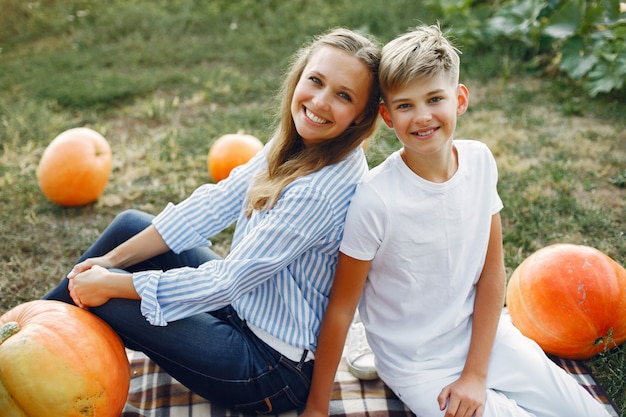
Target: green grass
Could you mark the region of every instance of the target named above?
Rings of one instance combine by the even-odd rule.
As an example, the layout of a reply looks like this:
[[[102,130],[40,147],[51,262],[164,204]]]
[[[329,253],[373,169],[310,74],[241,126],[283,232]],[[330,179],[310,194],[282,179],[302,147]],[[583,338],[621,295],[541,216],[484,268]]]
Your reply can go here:
[[[391,3],[368,0],[356,7],[349,1],[294,0],[240,1],[120,1],[70,0],[54,2],[0,1],[0,200],[0,313],[20,303],[40,297],[63,276],[75,260],[120,210],[133,207],[156,213],[170,201],[180,201],[202,182],[210,181],[205,161],[212,141],[223,134],[243,130],[265,141],[272,129],[275,94],[291,54],[307,39],[331,27],[345,25],[372,34],[384,42],[420,21],[433,23],[437,16],[429,16],[416,1],[402,0]],[[470,88],[470,111],[460,118],[457,136],[484,140],[494,152],[500,171],[499,190],[505,205],[503,212],[505,261],[509,275],[522,260],[539,248],[562,241],[597,247],[622,265],[626,264],[626,133],[624,126],[625,103],[611,96],[590,100],[580,89],[559,78],[541,79],[515,72],[516,65],[505,57],[483,56],[465,58],[464,81]],[[103,196],[94,204],[79,208],[61,208],[43,198],[35,178],[36,167],[46,145],[62,131],[77,126],[89,126],[107,137],[114,153],[113,173]],[[626,353],[623,345],[587,362],[626,416]],[[375,166],[400,145],[388,129],[381,127],[378,136],[366,147],[370,165]],[[217,251],[226,254],[232,232],[231,228],[213,239]]]

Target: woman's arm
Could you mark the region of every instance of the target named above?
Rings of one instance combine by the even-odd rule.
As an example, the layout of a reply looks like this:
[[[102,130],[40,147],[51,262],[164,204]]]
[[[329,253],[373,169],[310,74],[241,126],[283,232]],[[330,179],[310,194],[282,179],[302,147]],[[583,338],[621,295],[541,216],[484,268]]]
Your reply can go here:
[[[111,298],[121,298],[136,299],[140,298],[133,285],[132,275],[128,274],[110,272],[107,268],[117,268],[122,269],[163,253],[170,250],[154,226],[151,225],[139,233],[101,257],[90,258],[74,266],[68,275],[69,282],[68,287],[73,300],[81,308],[98,306],[103,304]]]
[[[499,213],[492,216],[489,242],[484,266],[481,275],[477,284],[470,345],[464,368],[460,378],[452,384],[443,389],[438,399],[441,409],[448,408],[445,416],[470,415],[482,416],[486,394],[485,386],[489,362],[496,331],[503,306],[506,275],[503,258],[501,219]]]
[[[154,226],[150,226],[101,257],[90,258],[75,265],[68,275],[68,278],[72,279],[77,275],[97,265],[106,268],[117,268],[122,269],[163,253],[169,250],[168,246]]]
[[[169,204],[153,221],[152,225],[103,256],[88,259],[74,266],[68,275],[70,292],[76,304],[83,307],[101,305],[110,298],[141,298],[136,290],[131,276],[127,274],[117,274],[104,270],[93,269],[95,266],[124,269],[170,250],[179,253],[186,249],[200,245],[207,245],[207,237],[222,230],[237,219],[250,178],[265,162],[261,152],[245,165],[235,168],[229,177],[218,184],[206,184],[197,188],[191,195],[177,205]]]
[[[350,257],[340,252],[336,271],[327,309],[322,322],[315,357],[315,364],[311,387],[305,411],[301,416],[328,416],[330,399],[335,376],[344,346],[347,332],[352,321],[369,271],[371,261],[361,261]]]

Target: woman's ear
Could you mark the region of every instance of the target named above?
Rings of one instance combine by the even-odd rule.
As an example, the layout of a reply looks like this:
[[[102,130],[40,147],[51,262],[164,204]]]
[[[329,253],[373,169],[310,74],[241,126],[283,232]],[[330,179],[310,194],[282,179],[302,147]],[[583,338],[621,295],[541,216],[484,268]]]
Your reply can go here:
[[[393,123],[390,116],[389,111],[387,107],[384,102],[379,105],[379,113],[384,122],[389,128],[393,128]]]
[[[467,87],[463,84],[458,84],[457,89],[457,115],[462,115],[467,111],[469,104],[469,92]]]

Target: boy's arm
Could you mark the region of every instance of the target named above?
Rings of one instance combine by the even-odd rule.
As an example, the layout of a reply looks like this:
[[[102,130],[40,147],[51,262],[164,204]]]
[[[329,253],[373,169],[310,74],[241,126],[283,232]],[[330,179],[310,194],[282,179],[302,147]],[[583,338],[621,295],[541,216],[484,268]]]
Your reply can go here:
[[[482,378],[486,378],[488,364],[494,339],[504,302],[505,283],[506,275],[503,258],[501,223],[500,214],[495,214],[492,218],[489,244],[484,267],[477,285],[474,312],[472,324],[472,336],[467,359],[463,372],[478,375]]]
[[[352,322],[367,276],[372,261],[361,261],[350,257],[340,252],[337,266],[326,312],[322,321],[315,357],[315,363],[311,387],[305,410],[301,416],[311,417],[316,416],[328,416],[330,399],[335,376],[341,357],[349,327]]]
[[[445,416],[463,415],[465,410],[472,411],[464,415],[482,416],[486,396],[485,385],[491,352],[499,320],[503,307],[506,275],[503,258],[501,219],[499,213],[492,216],[489,242],[484,266],[481,275],[477,284],[470,345],[465,365],[459,380],[444,388],[439,397],[439,402],[442,409],[449,407]]]

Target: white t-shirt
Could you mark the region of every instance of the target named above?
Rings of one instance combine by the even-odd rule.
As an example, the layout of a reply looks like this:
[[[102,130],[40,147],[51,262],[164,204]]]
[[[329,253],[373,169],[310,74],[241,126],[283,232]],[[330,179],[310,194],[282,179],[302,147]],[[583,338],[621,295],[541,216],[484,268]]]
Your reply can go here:
[[[454,144],[458,152],[458,171],[446,183],[433,183],[420,178],[406,166],[398,152],[393,153],[382,164],[370,171],[365,181],[359,186],[349,209],[340,250],[348,256],[362,260],[373,260],[359,307],[360,314],[368,333],[368,340],[376,356],[378,373],[384,381],[393,381],[394,385],[409,385],[419,373],[420,380],[435,378],[463,368],[469,344],[476,285],[482,270],[487,250],[492,216],[504,207],[497,191],[497,169],[495,161],[487,146],[478,141],[456,140]]]

